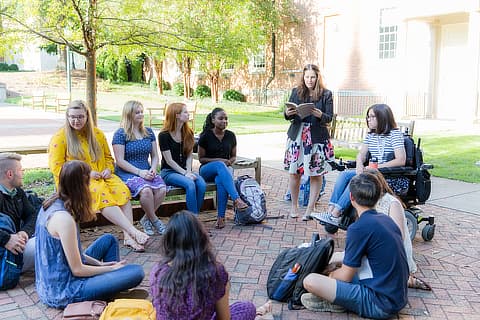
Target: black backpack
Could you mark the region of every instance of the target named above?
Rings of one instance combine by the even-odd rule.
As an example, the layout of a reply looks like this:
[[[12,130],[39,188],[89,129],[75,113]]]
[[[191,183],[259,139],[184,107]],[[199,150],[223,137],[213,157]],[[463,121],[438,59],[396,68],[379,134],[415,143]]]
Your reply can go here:
[[[265,194],[256,180],[248,175],[239,176],[235,181],[235,186],[241,198],[249,207],[245,209],[235,209],[235,214],[234,219],[235,223],[239,225],[254,224],[262,222],[265,218],[267,214]]]
[[[0,247],[0,290],[6,290],[14,288],[18,283],[23,265],[23,253],[14,254],[8,250],[4,247]],[[11,218],[7,215],[3,213],[0,213],[0,229],[10,234],[16,233],[15,225]]]
[[[334,242],[332,238],[320,239],[317,232],[312,236],[312,240],[309,247],[298,247],[286,249],[279,254],[272,266],[268,276],[267,285],[267,292],[270,299],[276,300],[282,302],[288,302],[288,308],[291,310],[298,309],[302,307],[301,298],[302,294],[307,292],[303,286],[303,281],[306,276],[311,273],[320,273],[325,269],[329,262],[334,250]],[[296,280],[284,282],[284,278],[290,269],[294,267],[297,262],[301,268],[298,270]],[[283,286],[281,296],[276,296],[275,293],[279,286]]]

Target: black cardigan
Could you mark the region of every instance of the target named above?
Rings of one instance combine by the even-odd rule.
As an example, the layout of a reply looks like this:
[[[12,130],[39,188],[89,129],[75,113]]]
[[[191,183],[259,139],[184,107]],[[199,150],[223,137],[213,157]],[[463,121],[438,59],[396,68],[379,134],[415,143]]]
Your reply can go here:
[[[306,101],[300,100],[296,88],[294,88],[290,97],[289,102],[293,102],[297,104],[308,102],[313,102],[316,108],[321,110],[323,114],[320,119],[312,115],[305,118],[303,121],[311,123],[311,135],[312,143],[323,143],[330,138],[327,126],[332,120],[333,114],[333,102],[332,93],[329,89],[324,89],[319,101],[314,102],[309,100]],[[293,141],[297,136],[299,131],[302,126],[302,119],[296,115],[287,117],[284,111],[284,118],[292,122],[287,132],[288,137]]]

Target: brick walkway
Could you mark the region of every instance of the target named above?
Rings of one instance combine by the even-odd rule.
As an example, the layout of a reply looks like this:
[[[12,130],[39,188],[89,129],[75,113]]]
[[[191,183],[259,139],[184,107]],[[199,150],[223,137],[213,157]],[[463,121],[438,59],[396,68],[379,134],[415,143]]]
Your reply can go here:
[[[423,242],[419,232],[414,242],[414,250],[418,267],[417,276],[427,281],[433,288],[432,292],[409,289],[409,304],[399,315],[398,319],[479,319],[480,305],[480,281],[479,242],[480,232],[477,227],[480,223],[480,216],[430,205],[426,205],[421,208],[426,212],[436,216],[437,229],[434,239],[430,242]],[[254,301],[258,306],[267,300],[266,281],[270,267],[278,253],[283,249],[309,240],[311,233],[316,231],[325,236],[323,228],[313,221],[303,222],[287,218],[289,205],[281,199],[286,189],[288,177],[285,172],[263,167],[262,185],[267,195],[269,216],[285,215],[285,219],[270,219],[263,225],[241,227],[233,225],[231,211],[227,212],[227,227],[221,231],[213,228],[214,213],[202,213],[201,217],[212,234],[212,241],[217,249],[219,258],[226,266],[231,276],[231,302],[244,299]],[[37,300],[33,275],[25,275],[18,287],[7,292],[0,292],[0,314],[6,319],[61,319],[61,311],[46,307]],[[275,319],[360,319],[356,315],[349,313],[334,314],[326,313],[314,313],[306,310],[296,311],[289,311],[286,305],[274,302],[274,311]],[[142,264],[147,275],[159,257],[159,239],[158,235],[148,248],[146,253],[134,253],[122,246],[121,253],[129,262]],[[82,238],[86,245],[96,235],[106,232],[113,232],[119,236],[118,229],[111,227],[82,230]],[[336,250],[340,250],[344,246],[345,234],[342,230],[336,237]],[[333,183],[328,183],[327,188],[327,198],[329,196]],[[142,282],[142,287],[148,288],[148,277]],[[325,197],[318,206],[325,206]]]

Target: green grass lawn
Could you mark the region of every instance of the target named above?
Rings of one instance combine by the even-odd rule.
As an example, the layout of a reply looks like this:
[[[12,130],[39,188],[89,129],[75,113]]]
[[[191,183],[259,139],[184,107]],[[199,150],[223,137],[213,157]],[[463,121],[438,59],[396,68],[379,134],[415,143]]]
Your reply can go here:
[[[480,168],[475,163],[480,160],[480,137],[471,135],[459,136],[427,135],[421,136],[421,147],[424,153],[424,162],[435,165],[433,169],[429,171],[433,176],[474,183],[480,183]],[[345,160],[354,160],[358,150],[343,148],[335,148],[335,152],[336,158],[341,158]],[[417,142],[417,137],[414,141]]]

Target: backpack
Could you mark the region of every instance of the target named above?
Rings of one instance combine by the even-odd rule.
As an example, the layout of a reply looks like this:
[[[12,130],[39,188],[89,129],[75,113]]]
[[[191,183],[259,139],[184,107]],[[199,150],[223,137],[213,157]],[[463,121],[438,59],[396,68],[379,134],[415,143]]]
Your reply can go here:
[[[117,299],[112,302],[108,303],[107,307],[104,310],[99,320],[118,320],[122,319],[149,320],[156,320],[156,312],[152,304],[149,300],[141,299]]]
[[[7,290],[15,287],[18,283],[23,265],[23,254],[20,253],[16,255],[11,252],[4,247],[0,247],[0,290]],[[16,229],[14,223],[10,217],[4,213],[0,213],[0,228],[10,234],[16,233]]]
[[[25,193],[27,198],[32,205],[34,209],[36,214],[39,212],[45,199],[43,197],[39,197],[37,193],[35,191],[31,190],[25,190]]]
[[[332,238],[320,239],[318,233],[312,235],[312,241],[308,247],[298,247],[286,249],[279,254],[272,266],[269,273],[267,281],[267,292],[270,299],[276,300],[282,302],[288,302],[288,308],[291,310],[300,309],[302,305],[301,300],[301,295],[307,292],[303,286],[303,281],[306,276],[311,273],[320,273],[325,269],[329,262],[334,250],[334,242]],[[292,278],[287,276],[292,269],[298,263],[300,268],[296,273],[296,277]],[[279,292],[275,292],[280,288]]]
[[[256,180],[248,175],[239,176],[235,181],[235,186],[241,198],[249,207],[245,209],[239,209],[235,208],[235,214],[234,218],[235,224],[242,225],[259,223],[263,221],[267,214],[265,194]]]
[[[245,209],[239,209],[235,208],[235,224],[239,224],[241,225],[259,223],[263,221],[267,215],[267,202],[265,198],[265,194],[256,180],[248,175],[244,175],[235,179],[235,186],[241,199],[249,206]]]

